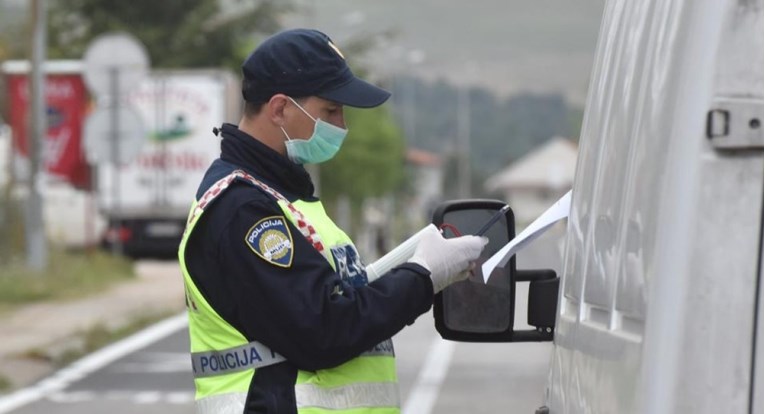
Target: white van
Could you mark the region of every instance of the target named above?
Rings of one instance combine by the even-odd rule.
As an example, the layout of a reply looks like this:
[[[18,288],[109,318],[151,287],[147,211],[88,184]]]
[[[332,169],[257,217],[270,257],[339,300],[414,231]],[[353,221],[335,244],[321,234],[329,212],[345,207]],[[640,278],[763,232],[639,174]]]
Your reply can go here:
[[[451,286],[439,296],[435,307],[437,328],[444,338],[473,341],[554,341],[545,399],[537,413],[763,413],[762,263],[763,255],[763,0],[608,0],[605,8],[582,130],[566,243],[564,266],[559,285],[553,271],[516,271],[514,260],[492,275],[486,286],[479,277]],[[504,203],[485,201],[465,201],[446,204],[438,210],[433,222],[454,224],[463,234],[473,231]],[[535,331],[513,331],[514,283],[530,280],[529,321]],[[510,212],[503,228],[490,231],[489,255],[515,234]]]

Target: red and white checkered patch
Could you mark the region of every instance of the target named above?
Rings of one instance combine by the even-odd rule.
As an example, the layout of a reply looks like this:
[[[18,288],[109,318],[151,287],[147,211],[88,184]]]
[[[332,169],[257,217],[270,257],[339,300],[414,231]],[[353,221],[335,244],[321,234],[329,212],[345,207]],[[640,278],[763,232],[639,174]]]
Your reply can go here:
[[[296,226],[303,235],[315,249],[321,253],[324,249],[324,245],[315,229],[301,212],[281,194],[266,184],[241,170],[236,170],[227,176],[219,180],[208,189],[200,199],[195,210],[189,218],[187,225],[203,212],[205,208],[231,184],[234,180],[238,178],[246,180],[259,187],[278,200],[283,201],[295,220]]]

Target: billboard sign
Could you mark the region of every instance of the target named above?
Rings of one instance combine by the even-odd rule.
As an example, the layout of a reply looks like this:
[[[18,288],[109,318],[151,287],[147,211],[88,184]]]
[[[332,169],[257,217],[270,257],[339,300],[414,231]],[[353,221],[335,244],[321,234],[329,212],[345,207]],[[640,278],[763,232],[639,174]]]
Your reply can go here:
[[[47,173],[60,177],[80,188],[86,188],[90,186],[89,168],[82,150],[82,141],[83,121],[89,105],[89,98],[81,74],[74,70],[76,64],[66,64],[57,68],[56,62],[48,62],[46,84],[45,88],[47,120],[47,132],[43,151],[44,163]],[[28,65],[23,62],[7,62],[4,68],[10,105],[9,120],[12,129],[14,152],[23,157],[28,157],[28,114],[29,110]]]

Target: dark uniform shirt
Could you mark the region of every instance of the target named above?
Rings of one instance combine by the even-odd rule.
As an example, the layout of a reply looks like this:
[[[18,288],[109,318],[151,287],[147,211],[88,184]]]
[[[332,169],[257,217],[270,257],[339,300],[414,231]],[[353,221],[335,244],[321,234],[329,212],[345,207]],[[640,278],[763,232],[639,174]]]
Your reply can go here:
[[[261,218],[285,215],[272,196],[250,184],[235,182],[208,207],[190,237],[184,254],[188,272],[201,293],[218,314],[251,341],[261,342],[286,358],[285,362],[257,369],[250,387],[245,413],[296,413],[294,387],[298,369],[312,371],[338,366],[391,337],[431,307],[433,298],[433,287],[427,270],[416,264],[403,264],[368,285],[355,287],[336,273],[322,254],[317,251],[288,220],[289,229],[293,236],[293,261],[288,268],[277,266],[256,255],[246,242],[246,234]],[[221,155],[208,170],[198,190],[197,199],[215,182],[235,169],[242,169],[269,185],[292,202],[317,200],[313,195],[313,185],[306,170],[229,123],[222,127]]]

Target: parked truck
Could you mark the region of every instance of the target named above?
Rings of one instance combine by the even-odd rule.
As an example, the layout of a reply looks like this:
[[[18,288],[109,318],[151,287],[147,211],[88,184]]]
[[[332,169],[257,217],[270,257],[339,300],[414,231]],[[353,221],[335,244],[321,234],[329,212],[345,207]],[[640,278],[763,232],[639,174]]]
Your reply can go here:
[[[211,131],[223,122],[237,122],[241,108],[241,95],[238,83],[230,72],[221,70],[172,70],[151,72],[150,76],[127,96],[127,106],[137,114],[146,132],[136,156],[118,168],[116,177],[114,168],[108,163],[98,168],[98,188],[101,212],[107,219],[109,225],[103,240],[106,247],[113,247],[116,241],[124,253],[133,256],[175,256],[181,237],[190,204],[205,171],[220,152],[220,141]]]
[[[600,413],[763,413],[763,0],[607,0],[604,11],[581,134],[562,274],[544,270],[516,270],[514,260],[492,273],[486,285],[480,276],[451,286],[437,297],[434,309],[437,329],[447,339],[486,342],[554,341],[546,390],[540,390],[539,414]],[[504,202],[475,200],[448,203],[438,210],[433,222],[453,224],[462,234],[474,232]],[[528,322],[535,329],[514,331],[515,285],[530,282]],[[490,231],[489,255],[515,235],[512,213],[507,213],[503,228]]]

